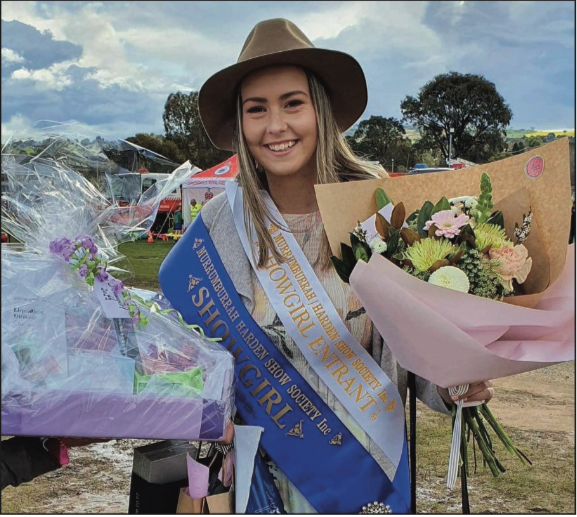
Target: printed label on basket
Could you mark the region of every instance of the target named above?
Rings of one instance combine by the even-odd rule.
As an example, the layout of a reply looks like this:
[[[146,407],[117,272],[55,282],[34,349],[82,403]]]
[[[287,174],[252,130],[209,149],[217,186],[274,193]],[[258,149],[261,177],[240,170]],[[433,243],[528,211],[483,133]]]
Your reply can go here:
[[[109,275],[108,281],[102,282],[95,278],[94,290],[106,316],[111,319],[118,318],[129,318],[131,317],[127,309],[124,307],[122,302],[114,292],[113,288],[109,283],[115,280]]]

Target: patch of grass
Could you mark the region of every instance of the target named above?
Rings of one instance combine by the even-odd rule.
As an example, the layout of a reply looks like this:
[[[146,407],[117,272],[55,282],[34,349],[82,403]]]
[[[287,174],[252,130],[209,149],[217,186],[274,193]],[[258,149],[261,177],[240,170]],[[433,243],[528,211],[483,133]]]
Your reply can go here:
[[[168,241],[156,240],[152,243],[148,243],[146,239],[142,239],[137,241],[121,244],[118,248],[120,253],[124,255],[124,259],[114,266],[130,271],[130,274],[122,274],[116,273],[114,276],[122,280],[127,286],[159,291],[158,273],[161,264],[170,251],[176,243],[176,241]]]
[[[482,466],[482,457],[477,449],[477,472],[474,473],[472,443],[468,444],[471,471],[468,481],[471,513],[575,513],[575,448],[573,438],[562,432],[548,432],[524,431],[504,425],[505,431],[532,462],[534,466],[524,465],[515,457],[510,456],[495,436],[494,445],[497,454],[507,471],[494,479],[490,470]],[[417,506],[418,513],[461,513],[460,477],[454,490],[449,491],[445,485],[451,438],[451,418],[432,412],[419,402],[417,424],[417,485],[418,489]]]

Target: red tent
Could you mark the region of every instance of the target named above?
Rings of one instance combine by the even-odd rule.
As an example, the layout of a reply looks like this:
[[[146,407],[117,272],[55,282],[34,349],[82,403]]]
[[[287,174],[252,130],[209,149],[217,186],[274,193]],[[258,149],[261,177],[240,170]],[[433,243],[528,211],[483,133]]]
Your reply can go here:
[[[200,172],[189,178],[186,182],[182,184],[182,202],[184,222],[185,227],[191,224],[190,215],[190,201],[194,199],[203,205],[219,193],[224,191],[226,181],[235,177],[238,173],[238,161],[236,153],[235,155],[223,162],[207,170]]]

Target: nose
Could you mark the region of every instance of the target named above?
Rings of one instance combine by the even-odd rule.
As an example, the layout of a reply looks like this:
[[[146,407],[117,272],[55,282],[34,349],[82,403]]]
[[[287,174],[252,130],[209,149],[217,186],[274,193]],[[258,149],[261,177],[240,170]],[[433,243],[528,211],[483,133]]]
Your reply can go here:
[[[275,109],[271,109],[268,123],[267,128],[267,133],[272,134],[279,134],[287,130],[287,124],[284,118],[282,111]]]

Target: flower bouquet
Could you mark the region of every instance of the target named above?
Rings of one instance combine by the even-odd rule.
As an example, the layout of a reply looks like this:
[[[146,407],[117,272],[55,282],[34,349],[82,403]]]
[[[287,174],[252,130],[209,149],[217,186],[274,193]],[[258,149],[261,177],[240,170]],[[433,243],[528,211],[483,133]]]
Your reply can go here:
[[[463,385],[516,374],[574,359],[574,246],[567,247],[570,218],[569,157],[567,141],[543,146],[539,151],[462,171],[316,187],[319,204],[333,253],[333,263],[342,279],[349,282],[380,333],[402,367],[454,393]],[[459,403],[456,414],[447,485],[451,488],[455,483],[460,438],[470,429],[492,474],[496,476],[505,469],[496,457],[488,428],[492,428],[507,450],[524,462],[526,458],[510,441],[486,404],[462,409]],[[347,226],[352,246],[344,245]],[[467,468],[468,460],[464,446],[462,460]]]
[[[159,181],[132,203],[123,206],[100,193],[86,177],[97,163],[99,170],[113,175],[120,167],[109,156],[122,156],[129,143],[98,140],[91,145],[65,134],[51,134],[42,141],[48,146],[38,155],[23,154],[20,143],[8,143],[2,155],[3,192],[2,197],[2,227],[23,244],[19,247],[2,246],[2,428],[6,435],[74,436],[83,437],[220,440],[232,415],[234,391],[234,361],[232,355],[191,326],[157,293],[127,288],[117,277],[124,271],[114,266],[121,258],[117,245],[151,228],[160,200],[197,170],[187,162],[175,170],[166,180]],[[83,175],[70,168],[71,162]]]

